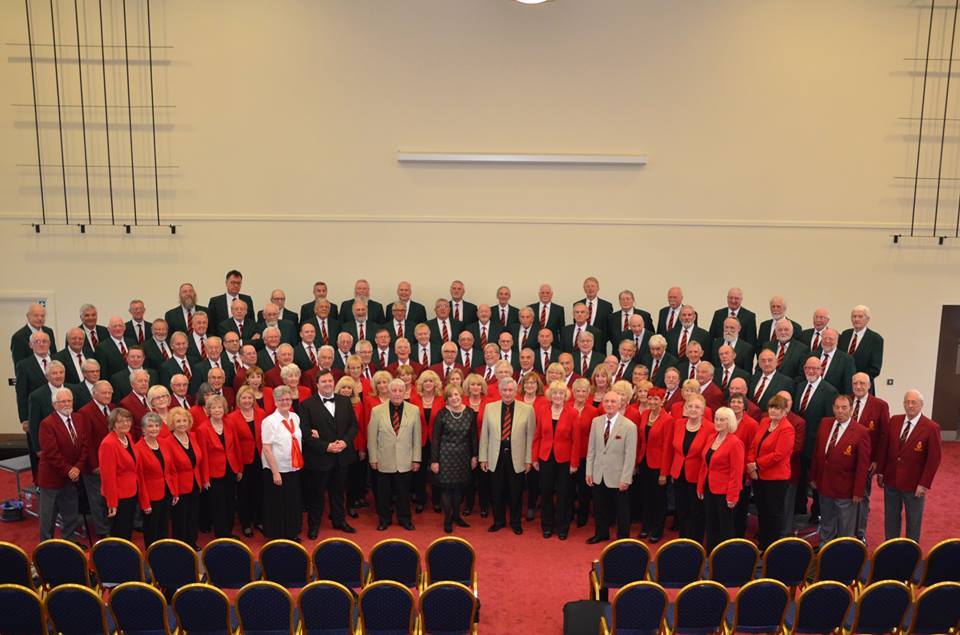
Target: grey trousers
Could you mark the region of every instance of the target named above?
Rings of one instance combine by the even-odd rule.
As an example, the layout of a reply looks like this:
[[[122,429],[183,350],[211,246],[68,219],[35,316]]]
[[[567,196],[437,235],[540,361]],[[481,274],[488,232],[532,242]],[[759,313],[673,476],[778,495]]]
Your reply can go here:
[[[784,524],[781,535],[789,537],[794,535],[794,527],[795,501],[798,489],[798,484],[792,482],[787,486],[784,502]]]
[[[865,485],[863,497],[860,506],[860,512],[858,518],[858,524],[856,532],[856,537],[862,540],[866,540],[866,534],[869,512],[873,480],[875,472],[871,471],[868,475]]]
[[[108,536],[110,532],[110,523],[107,517],[107,508],[101,492],[101,482],[99,473],[85,473],[81,476],[89,504],[90,514],[93,519],[97,536]]]
[[[38,488],[40,493],[39,500],[40,516],[39,520],[41,540],[47,540],[54,537],[56,520],[59,513],[62,519],[61,535],[64,540],[77,540],[76,531],[80,523],[79,508],[79,495],[76,485],[71,482],[62,488],[57,489],[45,488]]]
[[[821,509],[821,519],[819,529],[819,536],[822,544],[836,537],[854,537],[857,529],[857,519],[859,504],[854,503],[852,499],[844,499],[832,498],[825,496],[821,493],[819,497]]]
[[[914,492],[907,492],[886,486],[884,486],[884,518],[885,540],[900,537],[901,525],[901,510],[905,510],[906,522],[906,537],[919,542],[925,498],[916,496]]]

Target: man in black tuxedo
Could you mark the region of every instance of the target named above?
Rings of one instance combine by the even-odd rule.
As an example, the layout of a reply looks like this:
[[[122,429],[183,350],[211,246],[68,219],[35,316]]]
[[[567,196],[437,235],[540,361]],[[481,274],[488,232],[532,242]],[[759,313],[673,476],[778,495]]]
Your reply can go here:
[[[561,351],[571,353],[577,350],[579,340],[583,333],[590,332],[594,337],[594,342],[600,342],[605,347],[605,341],[603,333],[598,329],[588,324],[588,310],[585,304],[579,303],[573,307],[573,323],[564,327],[562,331],[560,342]]]
[[[667,341],[665,337],[659,333],[650,337],[648,341],[649,357],[647,361],[650,371],[650,381],[659,387],[665,387],[664,376],[667,369],[678,365],[679,361],[677,357],[667,351]]]
[[[758,367],[749,384],[748,391],[748,397],[765,413],[768,400],[779,391],[784,390],[792,394],[794,387],[794,379],[785,375],[777,370],[776,365],[777,357],[775,352],[769,349],[763,349],[758,356]]]
[[[240,299],[247,304],[247,316],[256,316],[252,299],[249,295],[241,294],[242,274],[236,270],[229,270],[225,277],[226,293],[209,298],[207,314],[208,313],[210,324],[215,326],[231,317],[231,306],[234,300]]]
[[[498,321],[493,319],[492,310],[490,306],[486,304],[481,304],[476,308],[477,320],[466,325],[464,329],[472,334],[475,344],[481,350],[488,343],[497,340],[500,332],[506,330]]]
[[[412,322],[414,326],[419,323],[427,321],[427,314],[424,305],[418,302],[412,300],[412,286],[410,282],[406,281],[401,281],[397,287],[397,300],[393,304],[395,305],[399,303],[404,309],[405,319]]]
[[[603,363],[605,355],[595,350],[595,339],[592,331],[585,331],[580,337],[578,344],[578,349],[573,354],[574,371],[583,377],[590,378],[595,368]]]
[[[366,315],[372,323],[380,324],[386,321],[384,309],[382,304],[374,300],[370,299],[370,287],[368,281],[364,279],[359,279],[355,282],[354,289],[354,297],[341,303],[339,311],[340,318],[342,323],[347,321],[351,315],[356,321],[356,313],[353,306],[361,299],[366,307]]]
[[[759,326],[756,345],[755,349],[759,350],[765,343],[775,341],[776,339],[776,323],[782,319],[788,319],[793,326],[793,334],[799,338],[802,331],[800,324],[786,317],[787,304],[784,298],[780,296],[773,296],[769,303],[771,318],[762,322]]]
[[[679,326],[679,314],[684,305],[683,302],[684,297],[681,287],[671,287],[667,293],[667,306],[662,307],[658,313],[657,328],[657,333],[665,336]]]
[[[455,280],[451,283],[450,290],[450,315],[454,321],[464,324],[468,324],[477,321],[476,304],[464,300],[465,288],[463,283],[459,280]]]
[[[742,306],[743,296],[742,289],[734,287],[727,292],[727,306],[719,309],[714,313],[709,332],[712,340],[720,339],[724,334],[724,323],[727,318],[735,318],[741,324],[740,337],[753,346],[756,341],[757,326],[755,313]]]
[[[400,301],[396,301],[389,306],[392,318],[389,322],[384,325],[389,332],[391,343],[395,343],[398,339],[405,338],[412,338],[415,328],[418,323],[426,321],[426,317],[416,320],[411,320],[407,315],[407,305]],[[417,306],[412,307],[423,310],[423,306],[411,301],[409,304]]]
[[[377,330],[380,328],[380,324],[368,316],[368,306],[367,302],[361,299],[351,301],[350,309],[352,313],[344,313],[341,307],[341,313],[345,315],[353,315],[353,321],[342,324],[341,330],[348,333],[353,337],[354,345],[361,340],[368,340],[372,345]],[[382,306],[380,310],[382,314]]]
[[[503,329],[511,325],[519,322],[519,313],[518,308],[510,304],[512,293],[508,286],[502,285],[497,290],[497,304],[492,308],[493,312],[493,320]]]
[[[94,386],[101,378],[100,366],[96,359],[88,359],[83,362],[81,370],[81,377],[80,381],[73,383],[65,380],[65,384],[72,385],[74,392],[75,405],[78,408],[82,407],[91,401],[93,397]]]
[[[133,371],[142,369],[147,371],[149,378],[149,386],[157,385],[159,382],[159,375],[155,370],[144,368],[145,358],[144,351],[137,345],[132,345],[128,352],[126,367],[112,374],[109,380],[113,388],[118,402],[131,392],[130,375]]]
[[[809,355],[810,351],[802,342],[794,339],[793,325],[790,320],[784,318],[778,321],[775,327],[775,341],[763,342],[763,348],[775,352],[777,357],[777,370],[781,373],[796,380],[801,379],[803,374],[802,369],[804,361]]]
[[[537,371],[544,375],[550,364],[559,361],[559,357],[561,353],[558,347],[554,345],[554,338],[553,331],[548,328],[540,328],[537,339],[538,346],[534,350],[536,360],[535,367]]]
[[[836,330],[828,327],[822,330],[821,347],[811,353],[820,359],[823,379],[837,390],[840,394],[853,394],[853,376],[857,372],[853,358],[847,353],[838,348],[838,341],[839,335]]]
[[[28,357],[32,354],[30,343],[30,337],[33,333],[41,330],[48,335],[50,342],[50,353],[57,353],[54,331],[45,325],[46,315],[45,306],[34,303],[29,306],[26,314],[27,324],[18,330],[12,335],[10,348],[14,367],[21,360]]]
[[[293,324],[295,332],[299,330],[300,318],[299,314],[286,308],[285,305],[286,297],[285,292],[281,289],[274,289],[271,293],[270,298],[270,302],[278,307],[279,311],[279,319],[288,321]],[[263,309],[257,313],[257,322],[263,321]]]
[[[565,316],[563,307],[552,302],[554,294],[551,285],[545,283],[540,285],[538,293],[539,297],[539,302],[528,305],[533,312],[535,322],[538,328],[549,328],[553,333],[554,339],[559,341],[565,322]]]
[[[126,322],[124,335],[127,341],[131,341],[142,346],[151,337],[152,333],[151,329],[152,323],[144,319],[145,311],[145,305],[143,300],[135,299],[130,301],[128,310],[132,318]]]
[[[519,310],[517,323],[508,325],[507,329],[513,337],[516,346],[520,351],[524,348],[535,348],[538,336],[538,328],[536,323],[533,309],[529,307],[524,307]]]
[[[81,322],[80,327],[84,330],[86,341],[84,346],[88,355],[93,356],[101,342],[109,338],[109,333],[107,328],[98,324],[98,312],[96,307],[91,304],[83,304],[80,309],[80,316]]]
[[[103,376],[109,378],[117,372],[126,367],[129,348],[137,342],[125,340],[125,324],[120,316],[112,316],[108,323],[108,330],[109,336],[101,341],[96,351],[95,357],[100,363]]]
[[[635,314],[641,316],[643,329],[652,335],[654,330],[653,322],[650,313],[635,306],[635,296],[631,290],[623,290],[618,297],[620,309],[609,316],[606,331],[609,341],[615,345],[621,340],[630,336],[627,332],[630,328],[630,318]],[[639,350],[643,351],[647,348],[643,346]]]
[[[436,344],[441,345],[449,341],[456,342],[459,334],[463,327],[463,323],[457,320],[451,318],[451,311],[450,302],[444,298],[440,298],[435,303],[434,309],[435,313],[435,317],[427,322],[431,332],[431,340]]]
[[[853,356],[857,371],[867,373],[871,380],[870,394],[874,394],[875,381],[882,369],[884,341],[883,337],[868,327],[870,319],[870,309],[863,305],[857,305],[851,312],[851,320],[852,328],[845,330],[839,337],[838,347]]]
[[[182,283],[179,288],[179,305],[167,311],[164,317],[168,325],[168,330],[170,335],[177,332],[182,332],[188,334],[192,333],[192,323],[193,317],[197,311],[207,313],[207,307],[196,304],[196,291],[191,283]]]
[[[586,296],[574,304],[582,303],[586,305],[588,312],[587,323],[602,333],[603,339],[597,339],[595,343],[598,350],[606,351],[606,342],[611,341],[609,335],[609,321],[613,311],[613,306],[609,301],[598,297],[600,286],[596,277],[590,276],[584,280],[583,287]]]
[[[804,360],[803,369],[804,381],[798,382],[793,393],[793,411],[804,419],[806,423],[803,448],[801,452],[801,466],[794,512],[800,514],[807,513],[807,499],[806,495],[809,478],[810,465],[813,455],[820,424],[824,418],[832,416],[834,399],[839,395],[834,387],[822,379],[820,358],[814,356],[810,356]],[[811,513],[815,517],[819,516],[819,503],[816,492],[814,492]]]
[[[262,311],[262,319],[257,323],[256,327],[257,333],[261,334],[261,339],[263,330],[269,327],[273,327],[278,328],[281,334],[281,342],[290,344],[294,347],[298,341],[297,325],[287,320],[280,319],[280,308],[272,303],[268,303]]]
[[[316,343],[319,345],[334,345],[338,341],[338,337],[342,329],[341,321],[333,317],[331,311],[337,308],[324,298],[316,302],[313,306],[313,314],[309,317],[301,320],[301,324],[308,322],[313,325],[316,331]]]
[[[66,383],[71,384],[75,384],[81,381],[83,375],[82,370],[82,365],[88,358],[84,348],[85,338],[83,330],[74,326],[68,330],[66,334],[66,346],[51,357],[64,364],[66,371]]]
[[[303,304],[300,310],[300,321],[302,322],[311,318],[315,315],[315,306],[318,301],[326,299],[329,303],[329,317],[339,321],[339,311],[338,307],[327,299],[328,288],[325,282],[321,281],[316,281],[313,286],[313,299]]]
[[[442,357],[441,352],[441,346],[432,342],[431,332],[428,326],[424,323],[420,323],[415,327],[414,332],[416,344],[412,344],[412,351],[411,356],[423,366],[427,368],[441,362]]]
[[[334,394],[335,380],[332,372],[326,371],[317,375],[317,394],[304,401],[300,407],[300,424],[304,443],[303,457],[307,487],[308,537],[312,540],[317,537],[323,514],[325,495],[329,497],[332,526],[347,533],[355,533],[355,529],[348,524],[345,518],[345,486],[348,466],[357,460],[354,441],[358,431],[358,424],[349,398]]]
[[[825,308],[821,307],[816,309],[813,314],[813,327],[809,329],[804,329],[799,338],[811,351],[815,351],[821,346],[822,334],[829,324],[830,318],[829,311]]]
[[[736,365],[736,354],[734,350],[730,345],[723,343],[716,351],[716,357],[717,361],[713,380],[715,384],[722,389],[727,397],[730,383],[733,379],[740,378],[749,384],[750,378],[750,374],[741,367]]]
[[[715,364],[719,364],[719,349],[725,345],[729,346],[734,350],[736,365],[748,374],[753,371],[754,359],[754,350],[753,345],[742,338],[742,324],[737,318],[729,317],[723,319],[723,330],[721,336],[713,341],[711,357]]]
[[[679,325],[665,335],[668,343],[668,351],[682,360],[686,355],[686,347],[692,341],[698,341],[703,350],[709,350],[711,345],[709,333],[696,325],[696,310],[690,305],[684,305],[679,311]]]
[[[160,366],[169,359],[172,353],[168,341],[168,334],[169,329],[167,321],[162,318],[158,318],[151,323],[151,332],[152,336],[146,340],[143,346],[146,357],[146,367],[159,371]]]

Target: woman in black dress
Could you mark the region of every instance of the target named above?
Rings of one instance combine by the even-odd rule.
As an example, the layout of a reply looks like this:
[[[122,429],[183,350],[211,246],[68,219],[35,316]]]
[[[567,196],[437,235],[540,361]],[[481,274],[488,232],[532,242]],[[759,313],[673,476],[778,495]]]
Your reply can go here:
[[[470,525],[460,517],[460,508],[463,489],[467,486],[477,465],[478,441],[476,413],[464,404],[462,388],[450,384],[445,390],[445,406],[437,416],[434,424],[431,453],[434,461],[431,465],[431,470],[436,476],[436,484],[442,488],[441,498],[444,514],[444,531],[450,534],[453,530],[453,523],[463,528]]]

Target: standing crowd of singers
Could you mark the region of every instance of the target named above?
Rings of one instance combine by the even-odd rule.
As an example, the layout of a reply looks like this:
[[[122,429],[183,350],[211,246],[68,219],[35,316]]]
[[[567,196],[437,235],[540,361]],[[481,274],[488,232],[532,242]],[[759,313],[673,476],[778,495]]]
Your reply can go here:
[[[588,543],[629,536],[631,522],[641,523],[640,537],[656,542],[663,536],[671,487],[678,533],[712,548],[728,538],[745,536],[750,498],[756,501],[760,549],[792,531],[794,513],[806,513],[809,488],[821,539],[865,535],[872,480],[884,489],[886,538],[900,535],[904,515],[907,536],[919,540],[924,501],[940,461],[940,426],[922,414],[923,398],[915,389],[904,394],[904,414],[891,417],[886,403],[870,393],[882,361],[882,338],[867,328],[869,309],[858,305],[852,312],[853,328],[839,334],[828,326],[829,313],[819,308],[808,331],[786,317],[783,298],[771,299],[771,318],[756,328],[756,316],[743,307],[740,289],[730,289],[727,306],[715,312],[710,337],[678,288],[671,288],[655,334],[650,314],[633,306],[633,293],[621,292],[619,312],[597,296],[599,284],[589,277],[568,325],[549,285],[541,285],[540,301],[517,310],[502,286],[495,306],[475,305],[463,300],[463,283],[453,282],[450,299],[439,299],[432,320],[402,282],[388,320],[363,279],[338,310],[326,298],[326,285],[319,282],[299,315],[287,309],[280,289],[254,321],[252,299],[240,293],[241,275],[233,270],[226,277],[227,292],[198,307],[192,284],[180,285],[180,305],[149,323],[142,301],[130,302],[131,321],[112,317],[107,328],[98,325],[95,306],[81,307],[81,325],[67,332],[67,347],[57,352],[42,306],[30,306],[27,325],[12,337],[18,401],[40,490],[40,538],[50,538],[59,514],[64,538],[75,540],[81,489],[99,534],[130,538],[139,515],[146,544],[169,535],[195,546],[200,531],[231,537],[237,519],[243,534],[300,540],[305,511],[309,539],[317,538],[325,507],[333,528],[347,532],[372,491],[380,531],[393,523],[413,531],[413,515],[432,505],[449,533],[479,506],[480,517],[494,516],[488,530],[522,532],[524,494],[528,522],[539,512],[542,537],[566,539],[572,523],[585,526],[592,507],[596,528]]]

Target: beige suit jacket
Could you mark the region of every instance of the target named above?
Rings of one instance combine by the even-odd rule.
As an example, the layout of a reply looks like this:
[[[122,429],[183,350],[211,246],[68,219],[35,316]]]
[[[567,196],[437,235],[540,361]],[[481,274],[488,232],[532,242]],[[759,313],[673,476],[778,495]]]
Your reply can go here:
[[[412,463],[419,463],[421,459],[421,421],[418,407],[408,402],[404,402],[399,431],[395,434],[390,418],[389,401],[373,408],[368,426],[368,456],[370,464],[378,464],[377,471],[384,473],[404,473],[412,471]]]
[[[526,470],[526,465],[532,463],[532,446],[535,429],[535,419],[533,408],[527,404],[519,401],[515,401],[511,438],[511,455],[514,471],[521,474]],[[484,411],[480,441],[479,456],[479,463],[487,462],[489,471],[495,471],[497,466],[500,453],[501,433],[501,419],[502,401],[496,401],[488,404]]]
[[[614,422],[606,444],[603,437],[607,418],[605,414],[592,419],[585,469],[585,474],[592,477],[594,485],[604,485],[610,488],[617,488],[620,483],[632,484],[633,473],[636,460],[637,428],[629,419],[619,413]]]

